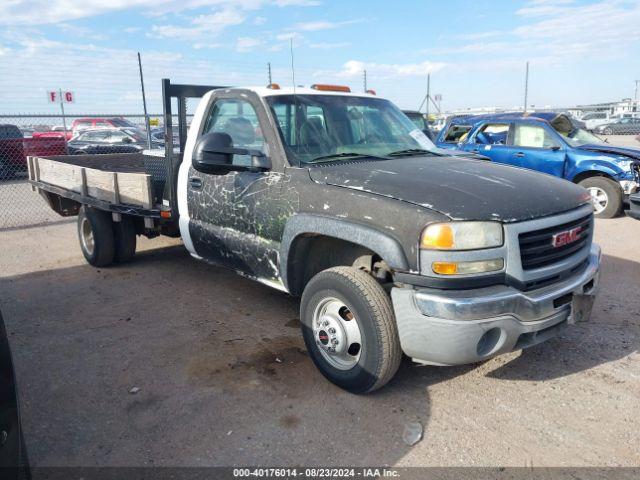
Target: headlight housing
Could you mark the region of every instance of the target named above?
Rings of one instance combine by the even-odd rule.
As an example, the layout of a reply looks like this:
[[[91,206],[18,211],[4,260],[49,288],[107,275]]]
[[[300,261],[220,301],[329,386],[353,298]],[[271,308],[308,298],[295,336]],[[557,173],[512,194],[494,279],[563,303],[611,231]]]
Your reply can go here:
[[[470,250],[494,248],[502,245],[504,240],[503,228],[501,223],[497,222],[488,222],[465,221],[459,222],[436,223],[429,225],[423,230],[420,241],[420,248],[430,250]]]

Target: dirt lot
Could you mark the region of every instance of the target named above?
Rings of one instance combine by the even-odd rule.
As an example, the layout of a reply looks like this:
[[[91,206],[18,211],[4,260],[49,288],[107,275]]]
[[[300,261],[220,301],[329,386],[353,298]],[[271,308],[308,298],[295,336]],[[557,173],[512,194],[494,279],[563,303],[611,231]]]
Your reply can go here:
[[[261,285],[191,259],[178,242],[165,240],[144,241],[137,261],[127,266],[97,270],[85,264],[77,245],[74,222],[27,229],[0,231],[0,299],[16,360],[27,443],[33,465],[297,465],[314,464],[363,465],[598,465],[640,465],[640,354],[640,222],[621,218],[597,223],[596,236],[604,251],[601,291],[591,322],[569,329],[565,335],[520,353],[510,354],[479,365],[453,368],[417,367],[405,361],[397,377],[383,390],[365,397],[349,395],[328,383],[314,368],[305,352],[299,332],[298,301]],[[417,420],[424,425],[424,440],[411,448],[400,439],[404,424]]]

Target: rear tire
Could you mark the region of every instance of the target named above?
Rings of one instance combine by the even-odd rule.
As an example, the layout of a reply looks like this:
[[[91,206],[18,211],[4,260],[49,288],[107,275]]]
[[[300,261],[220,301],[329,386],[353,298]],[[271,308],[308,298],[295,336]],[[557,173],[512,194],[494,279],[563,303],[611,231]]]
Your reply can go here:
[[[588,190],[591,195],[594,208],[594,213],[596,218],[610,219],[619,215],[623,206],[623,192],[619,185],[615,182],[605,177],[590,177],[578,183]]]
[[[81,249],[84,256],[88,263],[96,267],[104,267],[113,264],[115,248],[113,225],[110,214],[106,212],[89,207],[84,206],[79,210],[78,221],[78,233]]]
[[[311,358],[316,366],[327,379],[338,386],[353,393],[368,393],[385,385],[395,374],[400,364],[402,354],[390,297],[375,279],[363,271],[350,267],[335,267],[323,271],[313,277],[306,286],[301,301],[301,320],[304,340]],[[333,347],[334,352],[327,351]]]
[[[132,217],[128,215],[122,215],[120,222],[113,222],[114,244],[114,262],[121,264],[131,261],[135,255],[136,247],[136,229]]]

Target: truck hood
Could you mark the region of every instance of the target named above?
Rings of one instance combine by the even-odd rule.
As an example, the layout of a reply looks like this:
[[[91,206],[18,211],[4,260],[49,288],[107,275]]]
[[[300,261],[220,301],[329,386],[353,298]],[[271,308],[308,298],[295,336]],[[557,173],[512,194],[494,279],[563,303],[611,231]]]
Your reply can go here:
[[[626,157],[630,159],[636,160],[640,160],[640,149],[632,147],[620,147],[609,145],[591,144],[578,147],[580,149],[615,156],[621,156]]]
[[[583,188],[560,179],[528,170],[481,161],[450,157],[421,156],[417,157],[405,157],[388,160],[355,160],[310,167],[310,176],[313,181],[394,198],[437,211],[455,220],[495,220],[505,222],[514,222],[551,215],[569,210],[590,202]]]

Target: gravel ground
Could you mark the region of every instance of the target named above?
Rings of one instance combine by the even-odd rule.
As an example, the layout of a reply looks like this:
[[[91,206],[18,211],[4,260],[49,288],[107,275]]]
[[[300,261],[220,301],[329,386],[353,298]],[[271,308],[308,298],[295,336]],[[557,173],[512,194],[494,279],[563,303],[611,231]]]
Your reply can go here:
[[[141,240],[138,259],[129,265],[99,270],[85,264],[78,247],[73,222],[0,232],[0,303],[10,335],[20,385],[24,428],[31,461],[36,466],[90,466],[328,465],[463,466],[603,466],[640,466],[640,354],[640,248],[640,222],[627,218],[597,221],[596,236],[604,251],[601,290],[591,322],[572,327],[564,335],[527,350],[502,356],[479,365],[460,367],[420,367],[404,362],[397,376],[385,389],[368,396],[353,396],[331,385],[316,371],[305,352],[299,329],[297,300],[229,272],[191,259],[177,240]],[[402,440],[403,427],[410,422],[422,422],[425,439],[410,448]]]

